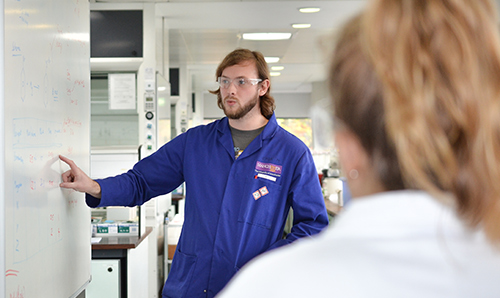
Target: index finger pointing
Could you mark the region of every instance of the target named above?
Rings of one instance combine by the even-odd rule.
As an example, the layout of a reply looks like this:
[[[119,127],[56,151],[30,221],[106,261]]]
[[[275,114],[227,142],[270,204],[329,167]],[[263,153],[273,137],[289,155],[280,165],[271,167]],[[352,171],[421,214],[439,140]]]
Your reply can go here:
[[[74,162],[72,160],[61,155],[59,155],[60,160],[61,160],[70,166],[71,170],[72,169],[76,166]]]

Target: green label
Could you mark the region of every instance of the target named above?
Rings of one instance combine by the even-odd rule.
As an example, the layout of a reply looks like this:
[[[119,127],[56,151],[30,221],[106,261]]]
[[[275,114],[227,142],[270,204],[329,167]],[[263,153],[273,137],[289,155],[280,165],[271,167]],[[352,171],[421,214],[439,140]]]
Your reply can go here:
[[[127,226],[118,226],[118,233],[130,233],[130,228]]]
[[[98,225],[97,229],[97,233],[108,233],[108,227],[99,227]]]

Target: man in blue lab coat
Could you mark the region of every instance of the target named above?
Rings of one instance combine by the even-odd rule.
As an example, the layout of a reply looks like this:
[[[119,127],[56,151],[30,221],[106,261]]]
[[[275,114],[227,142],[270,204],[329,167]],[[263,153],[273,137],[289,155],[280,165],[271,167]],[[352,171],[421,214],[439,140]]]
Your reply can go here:
[[[163,297],[214,297],[240,268],[252,258],[266,251],[319,232],[329,224],[317,173],[310,151],[305,144],[278,125],[274,113],[274,100],[270,93],[269,69],[261,53],[243,49],[237,49],[226,56],[217,69],[216,75],[220,88],[212,93],[217,95],[219,106],[227,116],[208,125],[195,127],[180,135],[162,147],[156,152],[140,161],[127,173],[106,179],[92,180],[70,160],[61,156],[62,160],[69,164],[71,169],[63,174],[61,187],[70,188],[87,193],[86,200],[89,207],[140,205],[152,198],[172,191],[185,181],[186,187],[185,220],[171,269],[163,290]],[[290,233],[283,240],[283,229],[291,206],[293,210],[293,226]]]

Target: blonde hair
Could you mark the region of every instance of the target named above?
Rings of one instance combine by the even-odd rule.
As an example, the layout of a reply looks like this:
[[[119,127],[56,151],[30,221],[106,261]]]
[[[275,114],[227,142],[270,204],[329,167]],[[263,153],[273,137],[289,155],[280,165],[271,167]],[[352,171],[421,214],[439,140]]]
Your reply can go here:
[[[331,91],[334,98],[336,116],[357,134],[379,172],[381,179],[398,181],[402,183],[391,189],[405,188],[421,189],[440,197],[448,192],[453,194],[460,214],[472,226],[481,225],[489,239],[500,243],[500,44],[495,7],[488,0],[443,0],[437,1],[413,0],[373,0],[365,11],[345,26],[337,46],[330,72]],[[391,177],[384,177],[384,170],[392,169]]]

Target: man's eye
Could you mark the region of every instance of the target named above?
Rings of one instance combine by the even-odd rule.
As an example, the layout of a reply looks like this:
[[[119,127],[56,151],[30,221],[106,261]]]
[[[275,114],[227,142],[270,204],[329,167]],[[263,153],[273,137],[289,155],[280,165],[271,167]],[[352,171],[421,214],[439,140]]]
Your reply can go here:
[[[241,86],[246,84],[246,80],[242,78],[243,79],[238,79],[238,85],[242,85]]]

